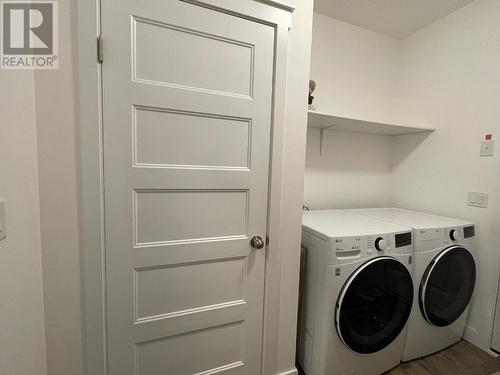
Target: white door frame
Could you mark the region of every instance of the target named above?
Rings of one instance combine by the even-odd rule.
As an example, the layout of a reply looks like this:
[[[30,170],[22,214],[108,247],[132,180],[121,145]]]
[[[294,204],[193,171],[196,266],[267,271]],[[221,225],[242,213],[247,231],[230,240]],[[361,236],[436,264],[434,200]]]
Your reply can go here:
[[[83,279],[83,316],[84,358],[86,375],[107,375],[106,330],[106,282],[105,277],[103,168],[102,129],[101,66],[97,62],[97,37],[101,32],[100,15],[100,0],[78,1],[78,29],[79,121],[80,132],[81,224]],[[269,0],[180,0],[215,9],[222,8],[226,12],[272,26],[275,30],[274,91],[273,102],[268,213],[268,231],[269,243],[266,255],[264,320],[262,367],[262,375],[275,375],[278,338],[279,296],[280,290],[280,255],[283,250],[280,246],[280,227],[282,208],[282,179],[284,159],[283,145],[285,125],[288,35],[291,24],[291,15],[295,8],[281,1]],[[104,45],[107,37],[103,35]],[[104,64],[106,59],[104,49]]]

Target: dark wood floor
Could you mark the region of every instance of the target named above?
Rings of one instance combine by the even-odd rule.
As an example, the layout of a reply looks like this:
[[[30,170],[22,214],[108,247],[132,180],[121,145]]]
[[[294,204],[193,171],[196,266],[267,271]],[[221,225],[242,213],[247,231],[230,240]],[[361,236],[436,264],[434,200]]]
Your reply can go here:
[[[402,364],[396,368],[386,373],[386,375],[433,375],[437,374],[450,375],[491,375],[500,370],[500,359],[493,357],[464,340],[455,345],[440,352],[417,360]]]
[[[440,352],[417,360],[402,364],[383,375],[491,375],[500,370],[500,359],[493,357],[464,340],[455,345]],[[298,374],[303,375],[300,369]]]

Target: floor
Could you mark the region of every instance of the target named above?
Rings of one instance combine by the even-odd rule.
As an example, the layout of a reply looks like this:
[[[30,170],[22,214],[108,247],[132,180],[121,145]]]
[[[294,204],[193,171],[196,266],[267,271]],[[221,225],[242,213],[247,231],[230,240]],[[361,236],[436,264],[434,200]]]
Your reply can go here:
[[[500,359],[493,357],[469,343],[465,341],[462,341],[457,344],[438,353],[417,360],[402,364],[396,368],[383,375],[491,375],[500,370]],[[304,374],[299,370],[300,375]]]
[[[385,374],[386,375],[432,375],[436,374],[457,375],[491,375],[500,370],[500,359],[493,357],[469,343],[465,341],[462,341],[457,344],[440,352],[420,359],[403,364]]]

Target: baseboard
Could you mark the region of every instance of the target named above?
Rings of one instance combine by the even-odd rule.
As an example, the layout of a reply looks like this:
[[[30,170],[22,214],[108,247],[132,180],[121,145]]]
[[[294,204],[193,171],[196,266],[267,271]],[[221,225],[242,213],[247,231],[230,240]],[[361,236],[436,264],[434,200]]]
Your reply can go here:
[[[487,350],[486,352],[493,357],[498,358],[500,357],[500,354],[495,351],[491,349]]]
[[[484,345],[484,340],[480,340],[482,339],[477,335],[477,331],[475,330],[469,330],[468,332],[466,327],[465,333],[463,339],[473,345],[494,357],[499,357],[499,353],[496,352],[487,346]]]
[[[295,368],[292,369],[284,372],[277,373],[276,375],[298,375],[298,370]]]
[[[466,325],[464,333],[463,338],[464,339],[484,351],[486,351],[489,349],[489,345],[486,345],[484,338],[479,335],[477,331],[477,330],[472,327]]]

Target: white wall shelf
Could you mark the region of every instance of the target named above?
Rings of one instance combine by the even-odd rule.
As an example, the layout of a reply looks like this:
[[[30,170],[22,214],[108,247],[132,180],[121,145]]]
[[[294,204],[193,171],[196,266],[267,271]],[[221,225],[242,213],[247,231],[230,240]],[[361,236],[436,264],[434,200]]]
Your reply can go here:
[[[312,110],[308,110],[308,127],[313,128],[325,129],[350,132],[383,135],[402,135],[429,132],[436,130],[429,127],[416,126],[398,125],[375,122],[343,117]]]
[[[404,135],[431,132],[435,130],[434,128],[418,126],[397,125],[350,118],[342,117],[313,110],[308,110],[308,128],[315,128],[320,129],[320,154],[322,154],[323,134],[324,130],[331,130],[358,133],[381,135],[389,136]]]

